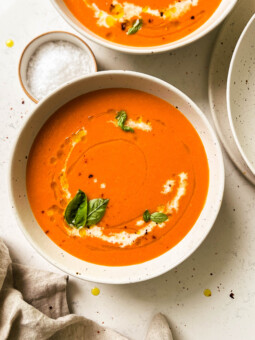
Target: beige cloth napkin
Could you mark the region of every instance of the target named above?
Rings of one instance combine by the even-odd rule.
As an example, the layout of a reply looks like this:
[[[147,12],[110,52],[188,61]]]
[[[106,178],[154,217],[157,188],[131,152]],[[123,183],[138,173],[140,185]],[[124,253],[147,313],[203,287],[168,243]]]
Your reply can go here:
[[[68,276],[63,276],[53,273],[42,271],[17,264],[12,263],[8,249],[0,238],[0,339],[27,340],[41,340],[45,339],[58,340],[127,340],[127,338],[112,330],[100,326],[94,322],[83,317],[69,313],[66,297],[66,288],[68,280]],[[172,335],[165,317],[161,314],[157,314],[150,325],[146,340],[173,340]]]

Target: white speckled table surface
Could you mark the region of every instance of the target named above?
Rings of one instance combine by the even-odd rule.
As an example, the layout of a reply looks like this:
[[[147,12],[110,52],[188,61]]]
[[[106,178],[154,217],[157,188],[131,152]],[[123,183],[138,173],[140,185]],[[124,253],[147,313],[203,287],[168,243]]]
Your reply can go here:
[[[255,325],[254,321],[255,307],[255,188],[243,178],[224,152],[226,175],[226,185],[223,204],[217,220],[211,232],[205,241],[191,257],[175,269],[155,279],[137,284],[118,286],[97,284],[101,291],[99,297],[92,296],[90,291],[95,284],[70,278],[68,297],[72,312],[83,315],[109,327],[116,329],[133,340],[142,340],[153,315],[160,311],[166,315],[172,328],[175,340],[199,340],[254,339]],[[64,30],[74,32],[55,11],[49,1],[29,0],[1,0],[0,5],[0,176],[1,183],[0,204],[1,236],[10,248],[11,256],[15,261],[42,269],[57,272],[60,271],[44,260],[29,244],[18,227],[8,200],[7,176],[11,147],[23,122],[35,106],[24,94],[19,83],[17,70],[19,57],[25,45],[34,37],[44,32],[52,30]],[[209,60],[218,28],[203,39],[185,48],[169,53],[151,56],[130,56],[111,51],[89,42],[96,56],[100,70],[123,69],[138,71],[151,74],[171,83],[191,97],[211,121],[207,90]],[[14,48],[6,48],[5,41],[11,38],[15,43]],[[203,295],[204,288],[211,288],[212,296],[208,298]],[[229,296],[232,291],[234,299]]]

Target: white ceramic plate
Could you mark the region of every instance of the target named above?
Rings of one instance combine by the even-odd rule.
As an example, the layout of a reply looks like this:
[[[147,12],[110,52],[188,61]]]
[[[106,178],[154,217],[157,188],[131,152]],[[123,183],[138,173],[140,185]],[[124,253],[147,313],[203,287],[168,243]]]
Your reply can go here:
[[[228,117],[227,106],[226,91],[228,71],[233,51],[240,35],[249,20],[255,12],[255,0],[241,0],[236,6],[224,24],[217,38],[212,55],[209,73],[209,99],[211,111],[217,132],[228,154],[236,166],[241,172],[251,183],[255,184],[255,177],[244,160],[235,142]]]
[[[144,74],[126,71],[107,71],[97,73],[75,81],[56,91],[40,102],[26,122],[20,133],[13,152],[10,169],[10,196],[20,226],[25,235],[37,251],[49,261],[64,271],[74,276],[90,281],[116,284],[136,282],[155,277],[173,268],[190,256],[206,237],[213,225],[220,208],[224,189],[224,168],[221,150],[214,132],[210,125],[201,111],[190,99],[176,88],[161,80]],[[121,88],[119,87],[141,90],[159,97],[178,107],[193,125],[197,131],[204,145],[208,160],[210,173],[208,193],[204,208],[192,229],[180,243],[164,254],[154,259],[141,264],[121,267],[112,267],[97,265],[83,261],[65,252],[49,239],[37,223],[31,210],[26,194],[26,169],[27,157],[34,139],[45,121],[60,107],[74,98],[85,93],[103,88]]]
[[[227,83],[227,105],[230,124],[237,146],[248,166],[254,175],[255,177],[255,15],[253,15],[241,35],[234,51],[230,65]]]
[[[178,48],[189,44],[204,36],[222,22],[236,4],[237,0],[222,0],[219,6],[212,16],[200,27],[195,31],[183,38],[174,42],[168,44],[150,47],[135,47],[118,44],[102,38],[94,33],[88,29],[76,19],[66,6],[62,0],[51,0],[53,5],[61,16],[76,30],[87,38],[103,46],[119,51],[126,53],[135,54],[147,54],[160,53]]]

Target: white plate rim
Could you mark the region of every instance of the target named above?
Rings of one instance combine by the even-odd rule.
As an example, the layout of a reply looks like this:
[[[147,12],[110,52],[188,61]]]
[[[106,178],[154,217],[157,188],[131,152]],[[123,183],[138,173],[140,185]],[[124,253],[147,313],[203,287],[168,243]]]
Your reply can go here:
[[[228,131],[228,137],[224,135],[219,120],[217,111],[221,112],[221,114],[226,116],[224,123],[229,125],[226,98],[226,90],[224,87],[224,83],[226,83],[227,75],[225,80],[218,71],[218,65],[223,64],[222,68],[228,68],[230,61],[226,59],[220,51],[224,48],[224,44],[230,37],[233,38],[233,34],[229,34],[229,30],[233,21],[233,18],[238,12],[240,16],[240,7],[244,5],[244,0],[243,2],[239,2],[230,15],[223,24],[216,38],[213,49],[209,66],[208,85],[208,93],[210,109],[216,131],[225,150],[232,161],[237,168],[251,184],[255,185],[255,177],[247,165],[234,142],[234,138],[230,136]],[[219,108],[215,103],[216,100],[223,97],[224,94],[225,98],[225,102]],[[223,90],[218,94],[219,83],[223,84]],[[216,83],[215,77],[219,76],[218,83]],[[246,15],[251,18],[252,13]],[[232,139],[232,144],[227,138]],[[247,0],[246,3],[251,1],[253,0]],[[230,125],[229,126],[229,130],[231,130]],[[222,57],[219,59],[219,55]]]
[[[228,76],[227,81],[227,94],[226,96],[227,100],[227,104],[228,116],[232,132],[237,146],[241,154],[247,165],[255,177],[255,167],[251,162],[248,157],[244,149],[239,140],[235,125],[234,125],[232,113],[231,109],[230,96],[230,90],[231,82],[233,71],[234,66],[238,51],[248,30],[255,20],[255,13],[250,19],[239,38],[232,56],[229,68]]]

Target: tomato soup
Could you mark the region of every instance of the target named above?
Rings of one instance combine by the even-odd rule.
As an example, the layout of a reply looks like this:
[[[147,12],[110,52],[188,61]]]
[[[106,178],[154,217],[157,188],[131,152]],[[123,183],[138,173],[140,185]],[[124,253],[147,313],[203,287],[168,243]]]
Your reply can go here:
[[[117,0],[64,0],[65,4],[77,19],[86,27],[91,31],[103,38],[119,44],[141,47],[146,47],[166,44],[180,39],[188,35],[204,24],[212,16],[222,0],[129,0],[125,1]]]
[[[67,252],[85,261],[108,266],[123,266],[145,262],[161,255],[179,243],[191,229],[201,213],[207,196],[209,180],[209,171],[207,157],[202,143],[197,133],[191,124],[179,110],[162,99],[140,91],[128,89],[105,89],[83,95],[66,104],[51,116],[39,132],[33,144],[28,158],[27,173],[27,193],[32,210],[40,226],[51,240]]]

